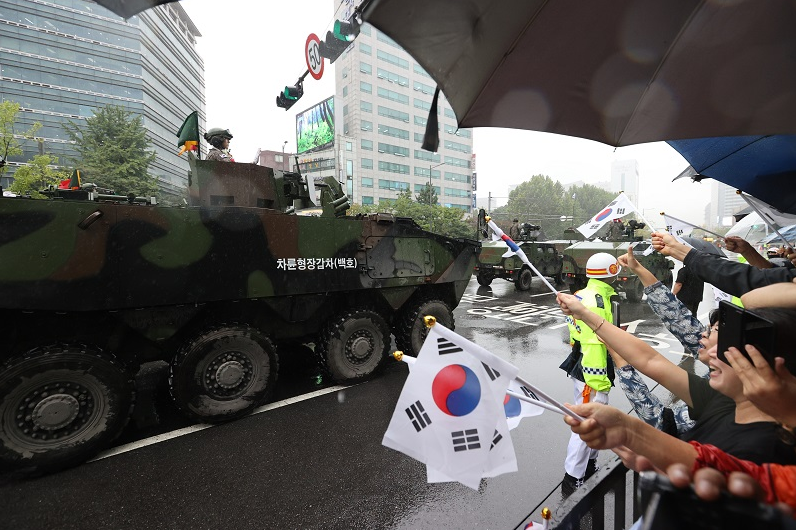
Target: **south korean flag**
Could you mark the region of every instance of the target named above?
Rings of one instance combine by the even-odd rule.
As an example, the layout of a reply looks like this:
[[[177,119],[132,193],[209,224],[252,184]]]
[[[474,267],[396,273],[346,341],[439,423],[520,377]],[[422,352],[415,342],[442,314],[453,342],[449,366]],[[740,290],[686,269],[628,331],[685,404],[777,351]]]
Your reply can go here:
[[[483,475],[492,470],[504,469],[510,471],[516,470],[516,460],[508,432],[503,403],[509,383],[518,373],[517,368],[437,323],[431,329],[412,367],[383,440],[383,445],[404,453],[426,464],[429,469],[429,481],[438,478],[457,481],[476,490]]]

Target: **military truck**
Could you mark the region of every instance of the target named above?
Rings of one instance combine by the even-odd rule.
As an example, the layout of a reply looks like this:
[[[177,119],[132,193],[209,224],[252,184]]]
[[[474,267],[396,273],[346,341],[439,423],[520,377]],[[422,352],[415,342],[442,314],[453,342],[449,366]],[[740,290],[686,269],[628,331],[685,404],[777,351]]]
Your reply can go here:
[[[517,290],[526,291],[530,289],[532,280],[534,275],[531,269],[516,255],[503,256],[510,251],[505,241],[490,241],[482,243],[475,269],[476,279],[481,286],[489,286],[494,278],[500,278],[514,283]],[[553,278],[559,285],[564,283],[561,273],[563,260],[561,255],[556,248],[555,244],[537,241],[541,230],[540,226],[527,223],[521,223],[517,243],[537,270],[542,274]]]
[[[50,190],[51,201],[18,197],[0,198],[0,321],[4,347],[0,353],[0,469],[48,470],[81,462],[111,442],[125,426],[134,402],[134,376],[142,362],[168,361],[170,390],[178,408],[195,421],[218,422],[240,417],[268,399],[277,381],[280,353],[286,345],[311,344],[322,366],[338,381],[358,381],[373,374],[386,358],[393,333],[399,348],[414,355],[419,351],[426,333],[421,316],[431,314],[447,327],[454,327],[453,313],[471,277],[479,245],[478,241],[449,238],[422,230],[414,221],[384,213],[346,217],[349,203],[338,182],[330,177],[318,183],[321,198],[316,206],[314,179],[258,165],[192,160],[188,187],[190,202],[183,207],[163,207],[146,198],[109,194],[88,185],[71,190]]]
[[[627,253],[628,248],[632,247],[635,258],[661,281],[671,289],[673,278],[672,270],[675,263],[656,251],[648,255],[644,255],[651,243],[634,235],[635,231],[645,226],[631,219],[621,231],[609,230],[605,241],[598,240],[577,242],[565,249],[563,255],[562,276],[569,285],[572,292],[579,290],[586,286],[588,279],[586,275],[586,263],[589,257],[598,252],[606,252],[617,257]],[[643,295],[643,285],[637,276],[630,270],[623,268],[620,272],[614,285],[617,292],[624,292],[628,301],[637,302],[641,300]]]

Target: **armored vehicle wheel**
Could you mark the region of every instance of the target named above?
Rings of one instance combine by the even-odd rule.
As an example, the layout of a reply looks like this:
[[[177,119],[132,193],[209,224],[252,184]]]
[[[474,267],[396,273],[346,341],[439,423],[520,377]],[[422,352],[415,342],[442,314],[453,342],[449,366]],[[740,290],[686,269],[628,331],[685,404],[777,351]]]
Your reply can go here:
[[[526,291],[530,289],[532,284],[533,274],[529,268],[523,268],[517,277],[515,281],[515,286],[517,290],[522,291]]]
[[[330,321],[321,333],[316,349],[323,366],[335,380],[342,382],[365,378],[374,372],[386,357],[390,343],[390,330],[384,318],[374,311],[361,309],[347,311]]]
[[[479,272],[477,276],[477,280],[480,286],[489,286],[494,278],[495,277],[491,274],[487,273]]]
[[[557,286],[562,286],[565,284],[565,280],[563,274],[564,273],[559,272],[553,276],[554,281]]]
[[[632,280],[626,285],[625,290],[626,295],[628,301],[633,302],[639,302],[642,300],[644,287],[641,281],[637,278]]]
[[[134,378],[111,356],[86,346],[59,344],[34,349],[21,357],[10,360],[0,368],[0,469],[21,469],[27,472],[51,471],[85,461],[116,438],[127,423],[134,401]]]
[[[398,348],[408,355],[417,356],[428,333],[428,329],[423,321],[423,317],[429,315],[435,317],[439,323],[453,331],[455,323],[453,313],[447,304],[439,300],[431,299],[412,306],[403,311],[398,320],[395,330],[396,344]]]
[[[216,328],[202,334],[181,348],[171,364],[169,380],[171,394],[180,410],[194,420],[209,422],[220,422],[241,417],[267,400],[275,385],[278,372],[278,359],[275,348],[270,339],[257,330],[247,325],[230,325]]]

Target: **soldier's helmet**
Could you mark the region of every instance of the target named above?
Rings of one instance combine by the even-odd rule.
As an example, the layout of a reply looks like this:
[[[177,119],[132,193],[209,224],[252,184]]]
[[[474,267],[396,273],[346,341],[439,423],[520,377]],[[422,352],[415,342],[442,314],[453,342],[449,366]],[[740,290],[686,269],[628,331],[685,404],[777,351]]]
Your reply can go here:
[[[620,272],[621,268],[615,257],[607,253],[602,252],[592,255],[588,260],[586,266],[586,276],[589,278],[608,278],[616,276]]]
[[[226,139],[231,140],[233,137],[228,129],[214,128],[209,129],[204,135],[205,140],[210,141],[213,137],[218,137],[222,139]]]

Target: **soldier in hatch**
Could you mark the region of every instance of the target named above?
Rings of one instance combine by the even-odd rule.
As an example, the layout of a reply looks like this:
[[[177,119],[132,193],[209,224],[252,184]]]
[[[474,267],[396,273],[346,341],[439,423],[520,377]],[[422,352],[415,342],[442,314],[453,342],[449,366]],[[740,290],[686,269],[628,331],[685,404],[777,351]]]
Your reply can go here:
[[[586,265],[587,278],[590,278],[586,287],[575,293],[589,310],[604,318],[594,330],[590,328],[582,321],[567,317],[569,327],[572,350],[567,359],[560,366],[573,381],[575,399],[574,403],[578,404],[591,402],[608,403],[608,394],[613,384],[614,375],[613,364],[606,347],[594,332],[606,322],[613,323],[611,300],[617,294],[611,285],[621,269],[615,257],[605,253],[597,253],[590,257]],[[576,435],[572,435],[568,444],[564,479],[562,483],[562,494],[567,496],[582,485],[583,481],[596,472],[596,463],[597,451],[591,449]]]
[[[235,162],[229,150],[229,145],[230,141],[233,137],[228,129],[212,128],[204,134],[205,140],[209,142],[212,147],[208,153],[207,160],[211,160],[227,162]]]

